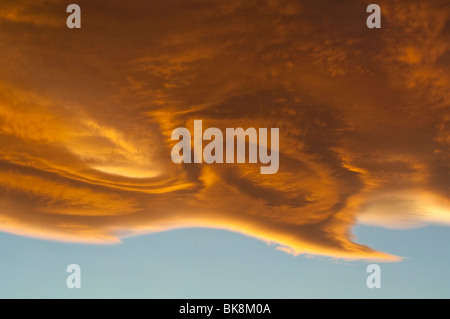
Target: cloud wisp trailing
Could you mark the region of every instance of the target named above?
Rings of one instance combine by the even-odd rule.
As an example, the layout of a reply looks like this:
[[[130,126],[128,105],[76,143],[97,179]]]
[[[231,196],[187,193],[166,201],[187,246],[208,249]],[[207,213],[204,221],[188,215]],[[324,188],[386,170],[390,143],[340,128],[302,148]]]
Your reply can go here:
[[[149,1],[132,4],[114,0],[106,3],[81,0],[83,28],[72,31],[65,26],[65,1],[0,1],[0,230],[32,237],[91,243],[114,243],[127,236],[184,227],[213,227],[235,231],[273,243],[286,252],[354,259],[400,260],[394,256],[357,243],[350,230],[356,222],[390,228],[407,228],[430,224],[450,225],[450,8],[446,1],[409,1],[407,8],[398,1],[379,1],[383,14],[383,29],[370,30],[365,25],[367,3],[356,1]],[[192,130],[195,119],[201,119],[205,127],[279,128],[280,151],[278,173],[261,176],[259,164],[175,164],[171,161],[172,131],[179,126]]]

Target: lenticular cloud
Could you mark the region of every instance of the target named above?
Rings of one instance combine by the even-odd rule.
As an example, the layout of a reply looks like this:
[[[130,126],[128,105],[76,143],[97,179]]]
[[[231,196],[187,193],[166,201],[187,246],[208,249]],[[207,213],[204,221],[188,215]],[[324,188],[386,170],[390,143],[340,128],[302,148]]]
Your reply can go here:
[[[66,28],[63,1],[51,0],[52,5],[16,2],[3,5],[0,14],[0,231],[54,240],[104,244],[120,242],[121,237],[184,227],[206,227],[227,229],[264,240],[291,254],[321,255],[340,258],[396,260],[400,258],[357,243],[350,230],[357,223],[394,228],[418,227],[429,223],[448,225],[450,201],[450,118],[449,11],[438,3],[410,2],[407,13],[397,1],[379,1],[383,12],[382,33],[365,27],[366,5],[359,2],[337,3],[326,1],[245,1],[176,3],[151,1],[130,6],[121,0],[101,4],[79,0],[83,20],[81,29]],[[279,128],[279,170],[274,174],[260,174],[260,163],[218,164],[171,162],[172,131],[181,126],[193,132],[193,122],[200,118],[206,128]]]

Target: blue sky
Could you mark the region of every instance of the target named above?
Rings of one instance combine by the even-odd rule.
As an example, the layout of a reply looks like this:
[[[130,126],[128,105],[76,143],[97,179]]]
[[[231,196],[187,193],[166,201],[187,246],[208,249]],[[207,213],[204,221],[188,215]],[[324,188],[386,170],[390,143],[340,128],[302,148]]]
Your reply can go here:
[[[355,231],[359,241],[388,252],[404,256],[404,261],[396,263],[381,263],[381,289],[370,289],[366,287],[366,262],[356,261],[349,262],[322,257],[293,256],[277,250],[261,241],[232,232],[209,229],[182,229],[124,239],[122,244],[104,246],[72,244],[33,239],[2,233],[0,237],[0,248],[2,257],[0,263],[0,298],[7,298],[450,298],[450,284],[450,257],[444,252],[450,237],[447,227],[430,227],[402,231],[362,226],[358,226]],[[81,265],[81,289],[67,289],[66,284],[66,266],[72,263]]]

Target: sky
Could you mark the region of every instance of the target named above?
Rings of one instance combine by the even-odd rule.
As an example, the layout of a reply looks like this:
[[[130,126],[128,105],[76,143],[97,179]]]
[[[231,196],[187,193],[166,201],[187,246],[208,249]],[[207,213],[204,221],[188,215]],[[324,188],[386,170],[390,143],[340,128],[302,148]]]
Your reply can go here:
[[[107,1],[80,1],[82,29],[68,29],[66,24],[68,0],[0,1],[0,291],[0,297],[228,297],[444,297],[448,297],[448,247],[450,216],[450,4],[446,1],[378,1],[382,11],[382,29],[368,29],[366,23],[368,1]],[[260,174],[260,163],[208,164],[171,162],[172,131],[181,126],[193,132],[194,120],[202,120],[204,128],[279,128],[279,170],[274,174]],[[365,287],[365,267],[373,261],[382,265],[384,287],[375,290]],[[83,288],[72,290],[65,288],[66,265],[79,263],[83,274]]]

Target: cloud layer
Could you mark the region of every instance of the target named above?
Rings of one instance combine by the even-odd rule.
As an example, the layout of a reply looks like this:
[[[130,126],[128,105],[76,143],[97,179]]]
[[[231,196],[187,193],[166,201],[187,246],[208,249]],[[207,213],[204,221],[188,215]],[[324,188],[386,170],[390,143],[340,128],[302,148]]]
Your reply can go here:
[[[209,227],[229,229],[273,243],[288,253],[322,255],[340,258],[399,260],[395,257],[354,242],[350,229],[356,222],[391,228],[409,228],[433,223],[450,225],[450,7],[446,1],[409,1],[407,7],[399,1],[378,1],[382,9],[382,29],[372,31],[365,26],[367,4],[359,1],[147,1],[130,4],[122,1],[78,1],[82,11],[82,29],[72,31],[65,26],[67,0],[0,2],[0,230],[33,237],[92,243],[114,243],[127,236],[182,227]],[[280,131],[280,170],[274,175],[259,175],[259,164],[174,164],[171,160],[171,131],[178,127],[192,128],[194,119],[203,119],[203,127],[278,127]]]

